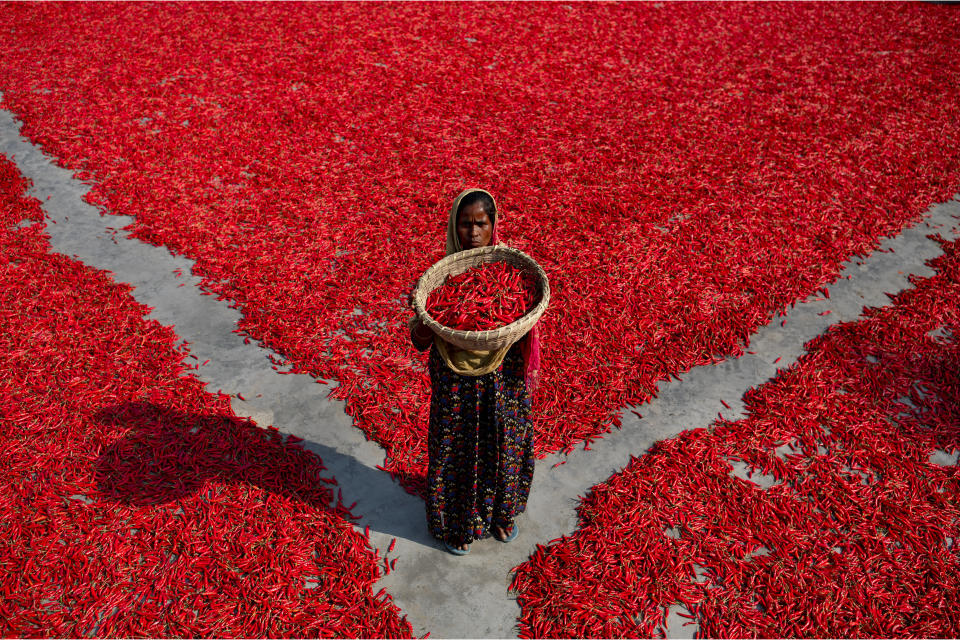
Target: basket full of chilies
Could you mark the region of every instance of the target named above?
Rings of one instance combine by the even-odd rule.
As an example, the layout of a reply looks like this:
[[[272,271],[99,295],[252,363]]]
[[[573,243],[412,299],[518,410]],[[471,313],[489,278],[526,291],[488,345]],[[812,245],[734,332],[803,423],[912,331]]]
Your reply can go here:
[[[413,294],[413,307],[420,321],[446,342],[462,349],[477,351],[503,349],[521,339],[537,322],[549,304],[550,290],[546,273],[530,256],[516,249],[498,245],[461,251],[444,257],[426,270],[419,280]]]

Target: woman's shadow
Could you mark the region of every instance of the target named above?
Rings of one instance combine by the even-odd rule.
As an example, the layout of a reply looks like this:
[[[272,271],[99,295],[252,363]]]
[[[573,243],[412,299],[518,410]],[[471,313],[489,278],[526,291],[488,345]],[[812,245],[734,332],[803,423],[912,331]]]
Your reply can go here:
[[[102,495],[124,504],[143,506],[166,504],[185,498],[201,490],[209,479],[253,485],[268,493],[295,500],[311,507],[334,512],[351,522],[369,525],[376,531],[430,545],[421,499],[410,496],[399,505],[394,497],[385,501],[390,507],[364,511],[403,491],[386,472],[371,468],[328,447],[310,442],[288,443],[279,432],[260,428],[244,419],[212,414],[187,413],[150,402],[140,401],[120,404],[101,411],[96,416],[107,429],[123,431],[125,435],[100,453],[95,466],[95,480]],[[330,483],[332,474],[328,467],[337,468],[343,487]],[[359,501],[353,512],[363,520],[352,519],[346,509],[354,499]],[[345,505],[338,503],[338,488],[343,488]]]

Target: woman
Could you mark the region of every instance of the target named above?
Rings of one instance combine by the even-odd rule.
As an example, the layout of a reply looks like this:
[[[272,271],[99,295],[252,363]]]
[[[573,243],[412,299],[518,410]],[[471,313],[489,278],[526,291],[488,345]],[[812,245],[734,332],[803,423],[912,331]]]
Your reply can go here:
[[[429,531],[452,553],[465,556],[471,542],[492,535],[503,543],[513,540],[519,531],[514,519],[525,509],[534,467],[533,439],[530,396],[539,371],[539,347],[536,328],[508,349],[489,352],[461,351],[439,339],[415,317],[411,324],[411,340],[420,351],[430,348],[429,369],[432,390],[429,428],[428,494],[426,504]],[[448,218],[446,246],[447,255],[463,250],[497,244],[497,213],[494,199],[487,191],[469,188],[455,199]]]

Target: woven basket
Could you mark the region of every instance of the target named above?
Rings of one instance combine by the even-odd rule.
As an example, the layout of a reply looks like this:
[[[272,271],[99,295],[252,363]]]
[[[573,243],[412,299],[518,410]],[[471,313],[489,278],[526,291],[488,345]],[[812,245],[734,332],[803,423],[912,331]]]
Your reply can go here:
[[[420,278],[413,295],[413,307],[420,321],[446,342],[465,350],[480,351],[501,349],[511,345],[523,337],[537,322],[549,304],[550,294],[549,282],[545,272],[531,257],[516,249],[498,245],[460,251],[445,257],[428,268]],[[489,262],[505,262],[533,276],[539,301],[525,316],[507,325],[493,330],[479,331],[456,330],[440,324],[426,312],[425,305],[430,293],[445,282],[447,276],[455,276],[473,267]]]

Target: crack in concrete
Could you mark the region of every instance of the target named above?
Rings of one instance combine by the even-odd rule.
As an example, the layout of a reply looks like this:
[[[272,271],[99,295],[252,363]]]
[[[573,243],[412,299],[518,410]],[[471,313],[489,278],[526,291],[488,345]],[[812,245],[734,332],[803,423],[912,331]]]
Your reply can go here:
[[[837,322],[856,320],[864,306],[882,306],[889,301],[885,294],[908,287],[907,275],[932,275],[923,262],[940,253],[939,246],[924,236],[935,230],[952,239],[958,237],[954,222],[960,215],[960,202],[955,200],[932,207],[923,221],[882,244],[883,251],[847,262],[828,299],[812,297],[788,311],[786,325],[774,321],[751,337],[751,354],[690,370],[681,380],[662,384],[657,398],[643,408],[642,419],[627,408],[622,413],[623,428],[592,443],[590,456],[577,450],[569,456],[554,455],[539,463],[526,514],[520,521],[521,537],[507,545],[491,539],[472,544],[470,556],[458,557],[445,553],[427,533],[422,500],[408,494],[375,466],[383,463],[383,449],[366,439],[343,411],[343,403],[328,399],[328,387],[305,375],[280,374],[269,361],[270,351],[245,340],[234,330],[241,313],[199,290],[199,279],[189,274],[193,261],[116,232],[134,220],[126,216],[104,216],[82,199],[88,188],[19,135],[19,126],[12,113],[0,109],[0,148],[34,184],[31,194],[42,201],[53,251],[74,257],[92,267],[111,271],[116,281],[132,284],[134,299],[153,308],[148,317],[173,327],[199,362],[211,361],[194,372],[210,389],[230,392],[235,412],[304,439],[304,446],[318,455],[341,484],[347,504],[357,499],[358,529],[371,526],[371,542],[383,555],[395,536],[397,568],[378,582],[390,592],[419,635],[428,631],[439,637],[513,637],[519,608],[507,588],[512,568],[527,559],[536,546],[575,532],[577,498],[627,465],[631,455],[645,452],[655,441],[676,436],[685,429],[708,425],[719,415],[728,421],[744,417],[742,397],[747,390],[771,379],[779,367],[786,368],[803,353],[803,344]],[[665,632],[668,637],[691,637],[697,628],[672,607]]]

